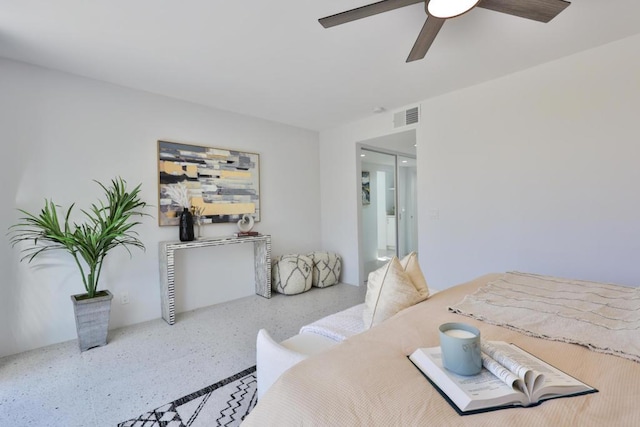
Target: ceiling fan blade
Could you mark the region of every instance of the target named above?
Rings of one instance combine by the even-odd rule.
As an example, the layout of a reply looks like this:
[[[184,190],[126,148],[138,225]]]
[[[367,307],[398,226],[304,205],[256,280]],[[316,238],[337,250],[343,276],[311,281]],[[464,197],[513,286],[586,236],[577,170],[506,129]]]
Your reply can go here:
[[[321,25],[326,28],[342,24],[389,11],[411,5],[424,2],[424,0],[384,0],[378,2],[319,19]]]
[[[547,23],[570,5],[570,2],[562,0],[481,0],[477,7],[481,7],[487,9],[537,21]]]
[[[429,15],[406,61],[407,62],[423,59],[434,40],[440,30],[446,19],[437,18]]]

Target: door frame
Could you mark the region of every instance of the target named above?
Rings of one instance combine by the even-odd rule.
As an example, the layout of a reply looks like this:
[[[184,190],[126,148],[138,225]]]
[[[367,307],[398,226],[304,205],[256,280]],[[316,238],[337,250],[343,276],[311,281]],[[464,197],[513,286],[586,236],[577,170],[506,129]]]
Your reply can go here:
[[[362,157],[360,156],[362,148],[366,150],[395,156],[394,178],[396,189],[394,196],[395,198],[396,212],[397,214],[398,198],[398,156],[412,158],[417,160],[417,156],[411,153],[406,153],[368,144],[366,139],[355,144],[356,150],[356,160],[357,202],[356,216],[357,218],[357,228],[356,232],[357,236],[358,260],[358,285],[366,285],[367,278],[364,272],[364,251],[363,238],[362,203],[362,199],[361,195],[362,187]],[[399,249],[398,242],[398,229],[399,223],[396,219],[396,254]],[[415,139],[417,144],[417,135]],[[392,136],[393,134],[387,135]]]

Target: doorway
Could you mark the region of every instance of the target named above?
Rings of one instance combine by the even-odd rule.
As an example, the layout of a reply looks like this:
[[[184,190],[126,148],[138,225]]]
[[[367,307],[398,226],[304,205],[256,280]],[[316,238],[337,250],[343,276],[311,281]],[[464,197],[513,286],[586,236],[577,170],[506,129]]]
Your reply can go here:
[[[417,174],[416,159],[413,157],[401,156],[397,156],[397,204],[399,208],[397,213],[398,223],[398,249],[397,256],[401,258],[410,253],[418,250],[418,234],[417,211]]]
[[[362,148],[360,152],[363,189],[363,197],[361,209],[361,239],[362,257],[365,275],[381,266],[397,254],[397,225],[395,217],[396,203],[395,181],[396,155],[384,153]]]
[[[402,257],[413,251],[417,251],[417,217],[416,213],[417,185],[417,174],[415,154],[415,130],[358,143],[359,165],[358,170],[361,175],[362,187],[362,199],[359,218],[359,238],[361,283],[365,283],[369,273],[385,264],[394,256]]]

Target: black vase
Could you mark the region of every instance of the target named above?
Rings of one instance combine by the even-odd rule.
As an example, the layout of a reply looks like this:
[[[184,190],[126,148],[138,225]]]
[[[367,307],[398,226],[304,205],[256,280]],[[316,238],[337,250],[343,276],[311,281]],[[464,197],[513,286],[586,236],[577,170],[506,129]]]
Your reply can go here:
[[[190,211],[185,207],[180,215],[179,228],[179,235],[180,241],[194,241],[194,228],[193,217]]]

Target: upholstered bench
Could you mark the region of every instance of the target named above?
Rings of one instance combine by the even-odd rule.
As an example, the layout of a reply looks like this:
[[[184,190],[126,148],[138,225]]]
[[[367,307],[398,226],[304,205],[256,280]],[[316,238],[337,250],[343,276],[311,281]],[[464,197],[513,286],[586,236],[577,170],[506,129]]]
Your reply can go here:
[[[363,320],[364,303],[362,303],[342,311],[329,315],[309,324],[304,326],[300,329],[299,334],[313,334],[325,337],[337,343],[341,342],[350,337],[365,331]]]
[[[336,342],[323,336],[310,333],[296,335],[280,343],[275,342],[266,330],[262,329],[258,332],[256,345],[257,391],[259,400],[266,391],[280,376],[284,372],[292,366],[310,356],[321,352],[335,345]]]
[[[257,351],[256,358],[258,390],[258,398],[260,398],[282,373],[294,365],[308,357],[330,348],[347,338],[363,331],[364,327],[362,316],[364,304],[360,304],[353,307],[325,317],[308,325],[303,326],[298,334],[280,343],[274,341],[266,330],[262,329],[258,332],[256,344]]]

